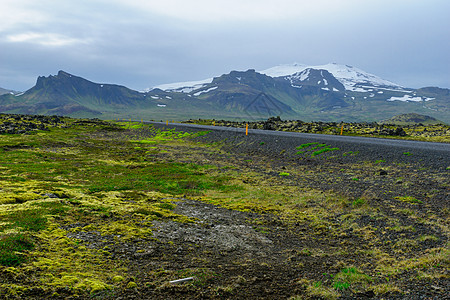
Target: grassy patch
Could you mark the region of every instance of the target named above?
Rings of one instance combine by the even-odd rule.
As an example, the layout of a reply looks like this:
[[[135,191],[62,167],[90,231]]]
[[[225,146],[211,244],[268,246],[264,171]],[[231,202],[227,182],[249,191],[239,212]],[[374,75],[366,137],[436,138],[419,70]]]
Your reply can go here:
[[[415,198],[411,196],[399,196],[394,198],[400,201],[412,204],[420,204],[424,203],[422,201]]]
[[[308,143],[300,145],[301,146],[296,147],[297,150],[301,150],[296,152],[297,156],[309,152],[312,158],[313,157],[327,152],[339,150],[339,148],[332,148],[331,146],[324,144],[320,144],[316,142],[311,142],[313,143]]]
[[[4,236],[0,238],[0,265],[5,266],[17,266],[24,262],[25,262],[26,258],[24,252],[33,249],[34,245],[32,241],[27,237],[23,234],[19,233],[20,234],[12,234]]]
[[[366,200],[362,198],[358,198],[352,201],[352,207],[358,208],[359,207],[364,206],[362,205],[366,204]]]

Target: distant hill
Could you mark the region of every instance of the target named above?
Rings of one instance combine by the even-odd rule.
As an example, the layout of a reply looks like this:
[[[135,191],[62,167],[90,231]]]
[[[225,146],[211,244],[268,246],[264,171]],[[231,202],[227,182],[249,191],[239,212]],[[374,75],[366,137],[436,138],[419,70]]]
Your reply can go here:
[[[429,116],[417,114],[418,113],[409,113],[407,114],[403,114],[396,116],[393,117],[387,120],[382,122],[382,123],[386,124],[407,125],[423,124],[426,125],[442,124],[445,123],[441,121]]]
[[[8,94],[12,93],[14,94],[18,93],[18,92],[11,90],[5,89],[0,87],[0,95]]]

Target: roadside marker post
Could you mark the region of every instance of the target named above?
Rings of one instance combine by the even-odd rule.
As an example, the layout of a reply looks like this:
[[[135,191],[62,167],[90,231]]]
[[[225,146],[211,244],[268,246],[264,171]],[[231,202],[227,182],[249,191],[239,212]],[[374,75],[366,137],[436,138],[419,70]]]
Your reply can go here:
[[[342,124],[340,135],[343,135],[344,124],[343,126]]]
[[[169,123],[168,119],[166,122],[166,125],[170,124]]]
[[[248,123],[246,123],[246,137],[248,134]]]
[[[213,121],[213,126],[215,126],[215,121]]]

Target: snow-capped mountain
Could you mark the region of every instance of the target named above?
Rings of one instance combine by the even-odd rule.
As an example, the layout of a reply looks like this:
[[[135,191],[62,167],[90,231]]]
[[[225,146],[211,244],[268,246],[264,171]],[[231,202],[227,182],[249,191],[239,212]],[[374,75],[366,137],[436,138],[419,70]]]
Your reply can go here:
[[[277,78],[282,77],[291,82],[294,87],[299,85],[299,81],[308,81],[310,86],[317,76],[317,70],[325,71],[333,76],[340,84],[335,84],[334,88],[342,92],[342,85],[345,90],[355,92],[367,92],[374,88],[379,89],[388,89],[396,91],[410,92],[399,85],[390,81],[386,80],[355,67],[333,63],[322,65],[318,65],[314,66],[294,63],[295,64],[281,65],[264,70],[258,71],[258,73],[264,74],[273,78]],[[203,80],[165,84],[154,87],[168,92],[177,92],[188,93],[205,87],[213,81],[213,77]],[[326,81],[318,80],[314,82],[322,81],[318,85],[325,89],[330,87],[326,86]],[[307,79],[308,75],[316,77]],[[148,89],[148,91],[153,89]]]
[[[323,65],[311,66],[301,64],[281,65],[260,71],[258,72],[273,77],[287,77],[289,76],[298,77],[298,74],[308,69],[321,70],[325,70],[332,74],[337,80],[343,84],[346,90],[358,92],[367,92],[367,88],[375,88],[373,87],[388,88],[402,91],[403,87],[397,84],[374,75],[357,68],[351,66],[332,63]]]

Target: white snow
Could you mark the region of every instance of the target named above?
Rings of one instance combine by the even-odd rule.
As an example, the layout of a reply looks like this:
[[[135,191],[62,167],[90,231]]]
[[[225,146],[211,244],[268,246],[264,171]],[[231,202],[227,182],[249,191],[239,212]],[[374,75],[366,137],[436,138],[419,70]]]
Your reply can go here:
[[[157,104],[158,107],[166,107],[166,105],[164,104]]]
[[[320,88],[323,90],[330,91],[330,89],[328,88]]]
[[[409,101],[414,102],[419,102],[423,101],[422,97],[413,97],[409,95],[405,95],[402,97],[394,97],[394,96],[386,100],[389,101],[401,101],[405,102]]]
[[[366,91],[354,85],[361,84],[369,84],[373,86],[388,86],[397,89],[403,88],[399,85],[359,69],[351,66],[329,63],[329,64],[313,66],[309,66],[301,64],[286,65],[282,65],[260,71],[258,72],[273,77],[287,76],[299,73],[309,68],[326,70],[329,72],[344,85],[347,90],[355,91],[359,92]]]
[[[204,93],[207,93],[218,88],[218,86],[213,86],[215,87],[212,87],[206,90],[204,90],[194,93],[194,96],[198,96]]]
[[[165,96],[166,99],[171,99],[173,98],[169,96]]]
[[[239,81],[241,81],[242,77],[237,77],[235,78]]]
[[[16,97],[19,96],[23,95],[25,92],[23,92],[15,95]]]
[[[347,88],[348,87],[344,85],[347,91],[348,90],[356,92],[368,92],[367,90],[359,87],[355,87]]]
[[[328,83],[326,79],[324,77],[323,82],[324,80],[324,85],[328,85]]]
[[[378,94],[383,94],[385,92],[381,91],[378,91]]]
[[[179,82],[174,83],[164,84],[156,86],[148,90],[152,90],[158,88],[162,90],[172,92],[189,93],[197,89],[203,88],[205,86],[213,81],[213,78],[210,78],[206,79],[197,81]]]
[[[309,68],[309,66],[302,64],[295,63],[293,64],[288,64],[276,66],[262,71],[258,71],[259,73],[268,75],[269,76],[274,77],[278,77],[290,75],[301,72],[308,68]]]
[[[317,84],[320,85],[321,81],[318,81]]]
[[[156,100],[159,99],[161,99],[157,96],[151,96],[151,98]]]
[[[338,92],[339,90],[334,87],[333,86],[333,91]]]
[[[99,86],[101,87],[102,89],[104,85],[103,84]]]

